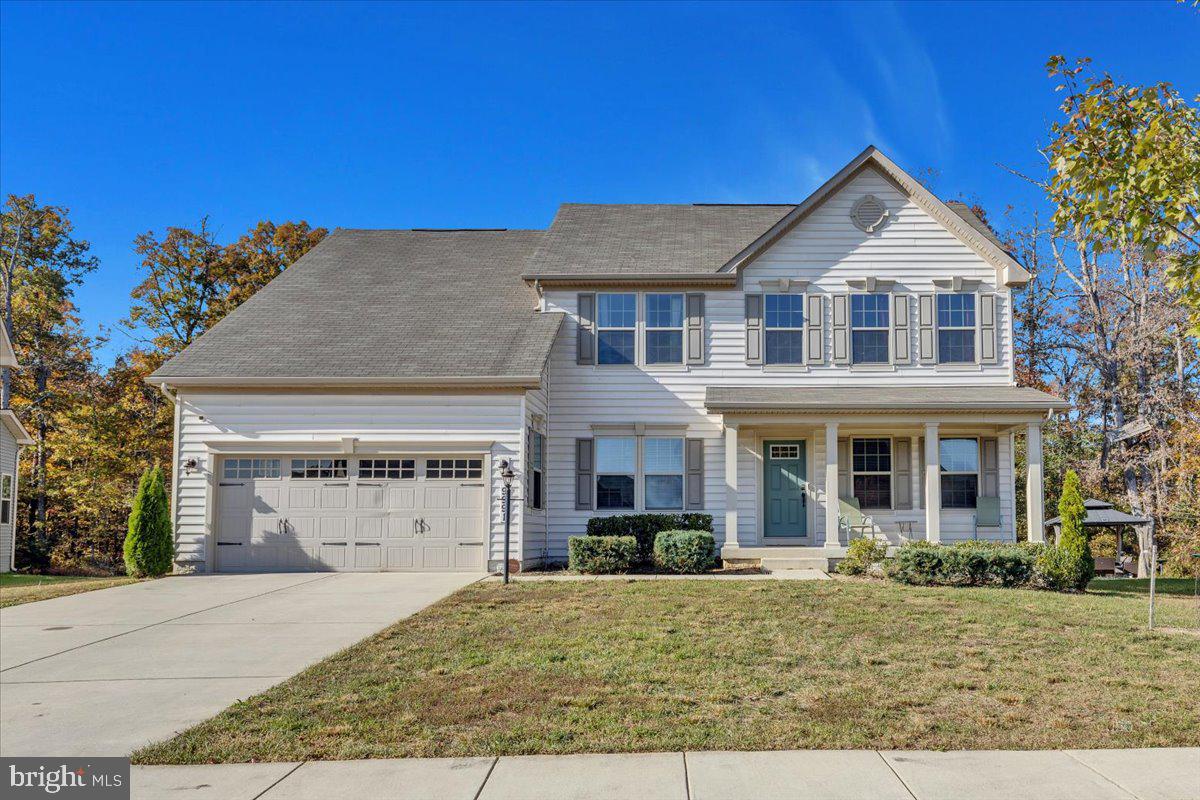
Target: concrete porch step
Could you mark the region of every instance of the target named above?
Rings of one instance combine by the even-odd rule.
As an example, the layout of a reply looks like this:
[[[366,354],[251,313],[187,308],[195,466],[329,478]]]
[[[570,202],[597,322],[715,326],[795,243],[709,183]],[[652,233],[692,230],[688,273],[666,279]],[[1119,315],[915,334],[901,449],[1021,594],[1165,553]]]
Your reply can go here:
[[[760,560],[760,567],[769,572],[775,572],[787,570],[817,570],[828,572],[830,568],[829,559],[821,557],[765,557]]]

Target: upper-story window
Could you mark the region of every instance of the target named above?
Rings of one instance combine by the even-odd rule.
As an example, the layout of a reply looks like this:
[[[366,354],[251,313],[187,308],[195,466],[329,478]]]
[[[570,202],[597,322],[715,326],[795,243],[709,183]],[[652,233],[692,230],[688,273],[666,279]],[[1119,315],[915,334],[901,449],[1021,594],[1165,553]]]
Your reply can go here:
[[[938,364],[976,363],[975,347],[976,317],[975,295],[970,293],[948,294],[939,293],[937,297],[938,351]]]
[[[853,294],[851,298],[851,355],[853,364],[887,364],[889,360],[889,314],[890,294]]]
[[[645,294],[646,329],[645,338],[645,361],[646,365],[663,364],[683,364],[683,354],[684,298],[683,294]]]
[[[634,364],[636,360],[637,297],[633,292],[619,294],[601,294],[597,296],[597,322],[598,364]]]
[[[765,364],[804,364],[804,306],[805,294],[768,294],[764,296]]]

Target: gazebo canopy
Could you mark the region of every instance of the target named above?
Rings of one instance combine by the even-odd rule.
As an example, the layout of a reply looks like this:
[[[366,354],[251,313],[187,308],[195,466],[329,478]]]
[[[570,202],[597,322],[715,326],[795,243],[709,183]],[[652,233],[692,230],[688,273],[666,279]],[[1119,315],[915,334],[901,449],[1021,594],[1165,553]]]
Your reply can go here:
[[[1145,524],[1150,522],[1149,518],[1138,517],[1116,509],[1109,503],[1094,499],[1086,499],[1084,503],[1086,514],[1083,523],[1083,527],[1112,527],[1124,525],[1130,525]],[[1045,521],[1046,527],[1061,524],[1061,517],[1055,517]]]

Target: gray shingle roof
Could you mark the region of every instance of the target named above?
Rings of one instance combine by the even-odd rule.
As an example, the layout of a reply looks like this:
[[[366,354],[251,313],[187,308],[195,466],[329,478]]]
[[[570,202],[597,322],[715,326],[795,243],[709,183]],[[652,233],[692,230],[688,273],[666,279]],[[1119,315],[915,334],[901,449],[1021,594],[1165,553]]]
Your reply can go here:
[[[539,376],[563,315],[536,312],[536,295],[519,277],[543,234],[538,231],[426,231],[337,229],[306,255],[152,375],[151,380],[179,378],[263,379],[319,377],[368,380]]]
[[[1052,395],[1032,388],[1003,386],[960,386],[916,387],[875,385],[871,386],[800,387],[708,387],[706,391],[706,406],[709,410],[754,412],[771,411],[826,411],[923,410],[945,409],[954,410],[991,410],[1042,411],[1052,408],[1067,408],[1070,404]]]
[[[1149,519],[1124,512],[1114,508],[1111,503],[1087,498],[1084,502],[1086,511],[1083,523],[1084,527],[1100,527],[1122,525],[1130,525],[1148,523]],[[1056,517],[1044,521],[1046,526],[1061,524],[1061,517]]]
[[[525,271],[527,275],[600,275],[648,273],[678,274],[716,272],[796,207],[792,205],[620,205],[563,204]]]
[[[944,203],[961,218],[993,244],[1008,252],[991,227],[978,216],[969,205],[961,201],[953,200],[948,200]]]

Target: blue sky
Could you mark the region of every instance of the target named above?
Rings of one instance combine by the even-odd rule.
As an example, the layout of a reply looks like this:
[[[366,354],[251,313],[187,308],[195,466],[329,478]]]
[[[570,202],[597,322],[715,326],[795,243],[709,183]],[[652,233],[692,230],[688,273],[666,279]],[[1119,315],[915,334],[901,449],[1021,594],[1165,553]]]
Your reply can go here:
[[[1173,81],[1190,99],[1200,91],[1200,12],[1175,2],[1029,4],[1024,3],[552,5],[220,4],[0,4],[0,190],[70,207],[78,234],[90,240],[103,265],[77,294],[88,331],[122,318],[138,271],[130,242],[141,231],[195,223],[207,213],[222,237],[230,241],[259,219],[302,219],[329,227],[546,227],[560,202],[780,202],[800,200],[870,142],[912,172],[931,166],[941,172],[933,187],[942,197],[978,196],[993,213],[1038,203],[1036,191],[997,167],[998,162],[1034,172],[1058,100],[1042,68],[1049,54],[1085,55],[1129,82]],[[131,343],[118,331],[106,356]]]

